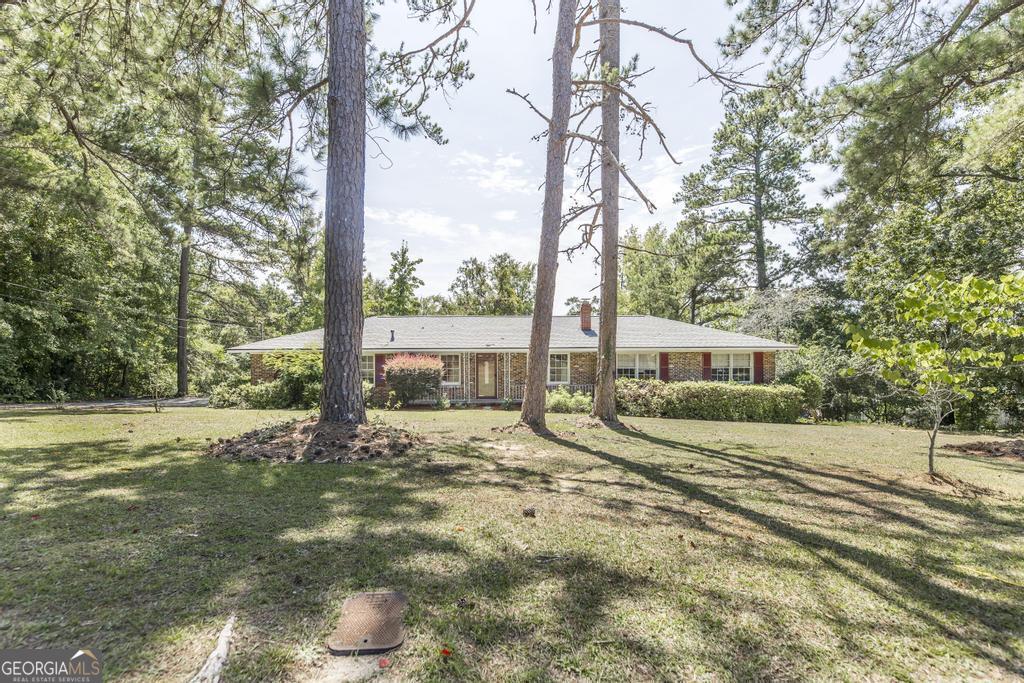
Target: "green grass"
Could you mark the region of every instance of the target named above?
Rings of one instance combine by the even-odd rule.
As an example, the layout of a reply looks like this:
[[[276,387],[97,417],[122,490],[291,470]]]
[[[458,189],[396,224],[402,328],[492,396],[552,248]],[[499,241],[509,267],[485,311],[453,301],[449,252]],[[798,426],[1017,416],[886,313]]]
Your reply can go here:
[[[323,643],[346,596],[362,590],[398,589],[410,596],[409,639],[391,658],[396,678],[675,680],[683,678],[1018,678],[1024,667],[1024,463],[943,453],[938,466],[948,474],[1002,493],[972,500],[924,478],[926,440],[923,433],[877,426],[793,426],[634,419],[636,433],[574,428],[569,415],[551,420],[565,435],[549,439],[491,432],[515,416],[499,411],[389,412],[383,418],[425,434],[430,442],[400,459],[348,465],[273,465],[214,461],[199,454],[207,439],[235,434],[288,413],[178,409],[162,412],[1,412],[0,420],[0,647],[93,647],[104,653],[109,680],[183,680],[200,668],[228,614],[239,615],[227,678],[240,681],[301,678],[324,665]],[[525,507],[536,507],[536,519],[522,516]],[[947,436],[944,443],[978,438]]]

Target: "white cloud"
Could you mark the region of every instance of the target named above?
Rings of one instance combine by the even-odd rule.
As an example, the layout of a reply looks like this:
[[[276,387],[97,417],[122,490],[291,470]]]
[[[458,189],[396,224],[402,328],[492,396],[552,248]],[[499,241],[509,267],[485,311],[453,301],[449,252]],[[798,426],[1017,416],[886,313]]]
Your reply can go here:
[[[451,217],[416,209],[405,209],[396,211],[371,207],[367,207],[364,214],[368,220],[404,229],[405,234],[412,235],[426,236],[446,241],[454,241],[460,237],[460,231],[454,225]]]
[[[481,233],[481,229],[479,225],[474,223],[462,223],[458,226],[462,232],[462,237],[468,238],[469,237],[478,237]]]
[[[462,151],[450,161],[450,165],[458,170],[461,180],[473,184],[477,187],[490,193],[530,193],[536,191],[541,179],[530,174],[523,159],[516,154],[504,154],[491,158],[472,152]]]
[[[496,221],[505,222],[513,222],[517,220],[518,216],[518,212],[515,210],[500,210],[493,213],[492,216]]]

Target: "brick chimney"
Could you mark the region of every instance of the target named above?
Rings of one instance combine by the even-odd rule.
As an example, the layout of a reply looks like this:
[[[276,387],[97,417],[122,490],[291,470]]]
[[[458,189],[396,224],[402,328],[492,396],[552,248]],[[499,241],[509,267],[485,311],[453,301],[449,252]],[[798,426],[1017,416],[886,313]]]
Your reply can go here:
[[[592,303],[588,300],[582,300],[580,308],[580,329],[583,331],[592,331],[592,326],[591,318],[592,316]]]

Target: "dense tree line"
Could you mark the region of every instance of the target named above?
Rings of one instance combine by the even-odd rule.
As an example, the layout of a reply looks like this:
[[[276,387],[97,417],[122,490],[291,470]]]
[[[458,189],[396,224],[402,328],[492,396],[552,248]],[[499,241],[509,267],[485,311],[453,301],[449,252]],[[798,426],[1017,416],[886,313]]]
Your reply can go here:
[[[600,418],[615,419],[606,384],[614,364],[616,313],[645,313],[793,341],[803,348],[779,360],[783,380],[820,383],[827,416],[911,420],[918,403],[849,349],[856,325],[898,337],[908,284],[935,277],[996,282],[1024,266],[1022,199],[1024,10],[1008,0],[959,1],[934,9],[911,3],[799,0],[734,2],[735,24],[719,42],[719,63],[698,53],[684,36],[627,15],[615,0],[560,0],[552,56],[552,111],[545,113],[514,91],[544,118],[548,160],[537,265],[502,254],[462,263],[447,293],[421,297],[416,258],[403,243],[380,280],[365,271],[362,234],[366,118],[401,138],[417,134],[443,144],[444,133],[422,108],[432,93],[454,91],[472,75],[464,58],[472,3],[407,1],[411,18],[437,20],[440,32],[427,44],[390,53],[373,45],[373,16],[360,0],[305,0],[295,3],[117,2],[110,0],[0,2],[0,398],[33,400],[61,390],[77,396],[204,391],[241,370],[223,349],[252,338],[326,326],[325,419],[362,419],[355,353],[363,316],[427,313],[507,315],[537,312],[532,337],[537,354],[546,349],[559,250],[592,249],[600,259],[602,316]],[[705,165],[679,177],[677,224],[618,226],[620,181],[649,209],[653,206],[621,157],[620,134],[649,135],[672,156],[650,105],[635,97],[640,58],[619,61],[618,32],[624,26],[679,43],[724,93],[724,115]],[[1024,417],[1019,366],[985,369],[997,391],[966,400],[953,419],[979,425],[997,408],[1009,416]],[[328,161],[327,218],[318,213],[294,156],[298,149]],[[840,49],[845,65],[826,86],[807,89],[805,67],[817,55]],[[831,166],[837,177],[818,206],[806,197],[812,164]],[[523,420],[543,428],[542,379],[538,371]],[[769,69],[757,83],[739,66],[756,51],[765,52]],[[566,163],[581,156],[576,196],[563,198]],[[559,244],[570,224],[581,227],[579,243]],[[1016,353],[1018,340],[999,340],[1006,353]]]
[[[857,3],[794,3],[749,2],[722,47],[726,56],[736,56],[764,44],[778,66],[767,87],[727,100],[724,121],[715,135],[712,160],[685,178],[677,196],[684,214],[676,226],[629,230],[621,246],[624,263],[621,285],[624,310],[722,326],[802,344],[802,351],[781,358],[783,380],[808,372],[824,385],[824,410],[830,416],[912,421],[919,402],[870,369],[847,349],[853,325],[896,333],[904,324],[899,308],[907,285],[930,277],[995,279],[1021,271],[1024,255],[1020,122],[1024,120],[1019,69],[1024,15],[1014,2],[955,3],[945,11],[930,12],[908,4],[883,10]],[[1024,415],[1022,368],[1011,364],[988,373],[1000,390],[961,403],[954,419],[970,427],[985,423],[996,409],[1019,421]],[[808,56],[840,41],[847,41],[852,51],[845,71],[824,88],[809,92],[800,88]],[[828,162],[840,173],[821,207],[809,206],[803,193],[810,161]],[[773,245],[769,235],[784,227],[790,234],[788,249]],[[1018,352],[1019,342],[1009,338],[998,342],[1008,358]]]

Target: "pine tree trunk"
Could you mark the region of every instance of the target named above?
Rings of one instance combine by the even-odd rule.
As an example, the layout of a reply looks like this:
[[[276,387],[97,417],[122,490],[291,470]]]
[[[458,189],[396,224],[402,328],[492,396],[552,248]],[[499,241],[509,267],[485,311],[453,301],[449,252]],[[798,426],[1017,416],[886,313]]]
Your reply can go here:
[[[539,431],[546,429],[545,408],[549,347],[558,262],[558,250],[564,188],[564,158],[568,125],[571,109],[571,86],[572,50],[577,0],[560,0],[557,27],[552,58],[552,113],[549,124],[544,202],[537,272],[537,280],[527,367],[527,378],[520,421]]]
[[[754,161],[754,203],[753,207],[754,215],[753,233],[754,241],[757,287],[758,291],[764,291],[770,288],[767,265],[767,252],[765,239],[763,201],[763,186],[761,180],[761,171],[762,155],[759,149],[755,154]]]
[[[178,281],[176,358],[177,382],[176,396],[187,397],[189,387],[188,364],[188,301],[190,282],[190,265],[192,230],[191,224],[183,225],[184,234],[180,254]]]
[[[366,417],[359,366],[363,326],[362,299],[362,266],[364,247],[365,134],[366,100],[366,38],[363,0],[330,0],[328,10],[328,161],[326,178],[324,353],[324,369],[321,402],[321,422],[366,423]]]
[[[602,104],[602,138],[603,144],[601,178],[602,219],[601,286],[597,380],[593,413],[594,417],[607,421],[617,421],[615,400],[616,356],[619,217],[619,147],[620,105],[618,91],[605,86]],[[620,65],[620,4],[619,0],[601,0],[599,18],[613,20],[600,25],[600,58],[605,79],[608,71],[617,72]]]

